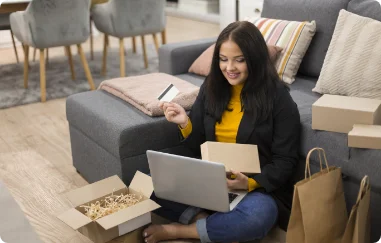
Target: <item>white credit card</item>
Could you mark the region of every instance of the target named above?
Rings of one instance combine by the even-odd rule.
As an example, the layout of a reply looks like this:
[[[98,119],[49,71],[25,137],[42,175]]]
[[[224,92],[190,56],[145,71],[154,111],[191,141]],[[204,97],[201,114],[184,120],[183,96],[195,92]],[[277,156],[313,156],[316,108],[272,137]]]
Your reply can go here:
[[[176,96],[179,92],[179,91],[173,84],[169,84],[163,92],[158,96],[158,100],[164,102],[171,102]]]

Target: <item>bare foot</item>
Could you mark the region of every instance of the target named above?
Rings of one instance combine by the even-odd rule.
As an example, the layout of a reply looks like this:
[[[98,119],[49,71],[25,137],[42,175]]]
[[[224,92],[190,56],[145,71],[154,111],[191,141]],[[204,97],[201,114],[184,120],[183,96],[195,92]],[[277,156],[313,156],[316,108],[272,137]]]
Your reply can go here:
[[[163,240],[170,240],[177,239],[177,237],[176,232],[177,232],[176,228],[177,226],[173,224],[167,224],[165,225],[152,225],[148,227],[148,228],[144,230],[143,234],[146,243],[156,243]]]

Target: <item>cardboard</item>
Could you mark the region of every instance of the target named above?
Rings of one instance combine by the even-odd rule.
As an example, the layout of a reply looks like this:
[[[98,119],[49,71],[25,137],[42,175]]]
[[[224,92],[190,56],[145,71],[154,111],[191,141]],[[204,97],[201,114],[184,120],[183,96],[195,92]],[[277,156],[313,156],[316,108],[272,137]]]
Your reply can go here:
[[[150,223],[151,223],[151,211],[161,207],[153,201],[149,199],[153,191],[152,178],[138,171],[137,171],[131,183],[129,188],[125,186],[118,176],[113,176],[86,186],[67,193],[67,197],[72,204],[73,208],[59,215],[58,218],[72,228],[78,231],[96,243],[102,243],[107,242],[119,236],[125,235],[124,242],[143,242],[142,236],[137,235],[135,231]],[[84,209],[79,206],[86,205],[102,199],[112,194],[120,194],[132,193],[142,196],[144,200],[137,204],[114,213],[93,221],[84,214]]]
[[[231,169],[246,174],[255,174],[261,172],[257,145],[246,144],[224,143],[216,142],[212,142],[208,141],[201,145],[201,151],[202,159],[207,161],[223,163],[228,173]]]
[[[317,130],[321,130],[342,133],[347,133],[352,130],[354,124],[375,125],[381,125],[381,100],[333,95],[329,95],[325,94],[312,105],[312,129]]]
[[[360,148],[373,149],[381,149],[381,126],[369,125],[363,125],[355,124],[352,130],[352,131],[349,132],[348,137],[348,147]]]

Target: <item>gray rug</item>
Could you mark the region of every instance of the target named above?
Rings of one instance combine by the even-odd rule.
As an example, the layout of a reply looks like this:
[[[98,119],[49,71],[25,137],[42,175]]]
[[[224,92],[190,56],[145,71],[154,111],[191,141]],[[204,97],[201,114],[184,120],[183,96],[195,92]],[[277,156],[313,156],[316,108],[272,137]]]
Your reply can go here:
[[[36,62],[30,61],[28,89],[24,89],[23,84],[23,63],[4,65],[0,65],[0,109],[31,103],[40,102],[40,86],[39,63],[38,53]],[[79,55],[77,53],[77,49],[72,46],[73,60],[75,68],[76,80],[72,81],[68,60],[66,56],[51,58],[46,66],[46,93],[47,101],[54,99],[66,97],[73,94],[90,90]],[[119,48],[108,48],[107,71],[107,76],[101,76],[102,58],[102,51],[94,53],[94,60],[90,61],[89,53],[86,53],[87,58],[96,89],[103,80],[108,79],[115,78],[120,76],[119,54]],[[158,55],[153,45],[147,45],[147,53],[149,64],[148,70],[144,68],[144,64],[141,47],[135,55],[131,49],[127,50],[127,55],[125,59],[126,76],[134,76],[158,71]]]

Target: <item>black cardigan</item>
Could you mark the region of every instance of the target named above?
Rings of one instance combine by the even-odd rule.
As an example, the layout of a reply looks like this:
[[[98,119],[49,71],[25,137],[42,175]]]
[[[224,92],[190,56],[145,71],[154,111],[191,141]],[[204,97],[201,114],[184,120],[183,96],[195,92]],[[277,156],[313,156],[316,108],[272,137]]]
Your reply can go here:
[[[258,146],[259,158],[262,172],[251,177],[263,187],[259,190],[269,193],[276,199],[280,213],[279,217],[282,228],[287,227],[289,213],[291,206],[293,186],[290,180],[296,169],[296,166],[299,160],[298,154],[300,131],[300,117],[298,109],[289,92],[285,85],[279,84],[277,88],[276,96],[274,100],[273,111],[267,120],[260,122],[255,122],[252,113],[244,112],[238,131],[236,139],[236,143],[245,144],[254,144]],[[193,106],[189,115],[192,125],[192,133],[182,142],[197,155],[200,156],[200,145],[206,141],[215,141],[215,126],[216,120],[205,112],[204,103],[204,85],[202,85],[198,96]]]

